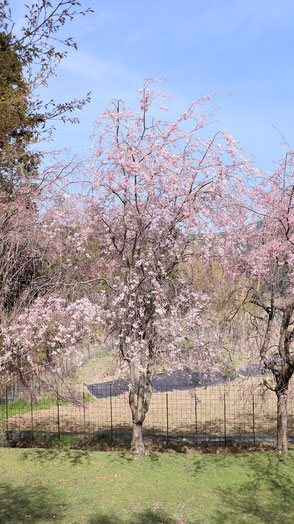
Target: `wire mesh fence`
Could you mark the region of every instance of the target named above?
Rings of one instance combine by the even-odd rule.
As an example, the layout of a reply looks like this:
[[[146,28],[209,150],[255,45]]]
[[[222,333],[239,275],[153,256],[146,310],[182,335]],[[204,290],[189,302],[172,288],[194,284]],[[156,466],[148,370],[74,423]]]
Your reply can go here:
[[[144,424],[144,435],[149,437],[176,438],[184,438],[198,440],[220,440],[225,442],[229,439],[251,440],[275,438],[276,430],[276,398],[273,392],[256,389],[256,379],[248,379],[243,384],[235,381],[204,387],[195,387],[179,383],[171,388],[163,384],[159,391],[153,393],[151,403]],[[33,435],[37,433],[54,434],[59,436],[63,434],[90,435],[106,434],[110,436],[130,436],[132,429],[131,413],[125,383],[117,381],[91,385],[83,384],[81,392],[81,401],[78,405],[60,396],[58,389],[50,394],[36,384],[29,391],[16,383],[0,391],[0,420],[3,428],[9,436],[14,433],[28,433]],[[289,420],[289,437],[294,436],[294,403],[290,397],[288,406]]]

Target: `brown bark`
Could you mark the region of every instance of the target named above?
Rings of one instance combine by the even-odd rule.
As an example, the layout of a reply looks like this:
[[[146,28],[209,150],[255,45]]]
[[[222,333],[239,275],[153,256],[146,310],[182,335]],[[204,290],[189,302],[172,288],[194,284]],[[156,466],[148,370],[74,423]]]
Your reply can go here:
[[[131,452],[137,455],[145,455],[146,453],[146,449],[143,441],[142,426],[142,422],[133,422],[133,429],[131,445]]]
[[[268,367],[275,376],[276,384],[275,392],[277,396],[277,448],[279,453],[288,454],[288,426],[287,401],[289,382],[293,374],[293,363],[290,352],[293,335],[293,330],[288,328],[291,326],[291,322],[294,309],[294,302],[290,302],[283,310],[280,328],[280,335],[278,347],[277,361],[274,360]]]
[[[280,453],[284,454],[288,454],[288,436],[287,431],[288,433],[287,414],[287,391],[282,392],[276,392],[277,396],[277,448]]]
[[[129,402],[132,414],[133,428],[131,447],[132,452],[138,455],[142,455],[146,454],[145,444],[144,446],[142,429],[145,418],[149,408],[152,392],[152,388],[151,384],[152,374],[148,365],[146,378],[147,380],[147,390],[145,393],[145,374],[140,374],[136,382],[135,366],[131,363],[130,368],[130,377],[131,387],[129,395]]]
[[[272,370],[275,375],[277,385],[276,389],[277,401],[277,446],[279,453],[288,454],[288,441],[287,428],[288,424],[287,409],[287,399],[289,382],[293,374],[293,363],[291,359],[290,351],[293,334],[293,330],[288,328],[291,326],[291,322],[294,309],[294,303],[292,302],[285,307],[283,311],[282,320],[280,328],[280,337],[278,346],[279,356],[281,360],[277,367],[273,366]]]
[[[132,414],[133,428],[131,447],[132,452],[138,455],[144,455],[146,451],[143,441],[142,428],[146,413],[144,407],[144,377],[139,377],[137,389],[135,383],[132,384],[132,388],[130,392],[129,399]]]

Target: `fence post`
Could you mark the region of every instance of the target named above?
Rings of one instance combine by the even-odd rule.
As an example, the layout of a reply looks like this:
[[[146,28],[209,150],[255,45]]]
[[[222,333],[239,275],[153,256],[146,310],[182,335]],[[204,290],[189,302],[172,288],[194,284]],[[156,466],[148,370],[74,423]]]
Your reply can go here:
[[[168,404],[168,394],[166,391],[166,443],[168,446],[169,432],[169,421]]]
[[[83,420],[84,434],[84,438],[85,440],[86,430],[86,416],[85,399],[85,391],[84,387],[85,385],[83,382]]]
[[[112,403],[112,384],[110,384],[110,433],[111,439],[113,436],[113,420]]]
[[[252,421],[253,439],[254,447],[256,446],[256,442],[255,427],[255,409],[254,394],[252,394]]]
[[[31,418],[31,435],[32,441],[34,438],[34,430],[33,413],[33,385],[32,376],[31,379],[31,389],[30,400]]]
[[[198,421],[197,404],[197,400],[196,393],[194,393],[194,397],[195,405],[194,403],[195,415],[195,431],[196,441],[196,445],[198,442]]]
[[[226,394],[225,385],[224,387],[224,439],[225,447],[227,444],[227,436],[226,419]]]
[[[58,439],[60,442],[60,419],[59,402],[59,396],[58,387],[57,389],[56,397],[57,409],[57,427]]]
[[[9,429],[8,418],[8,390],[6,385],[5,405],[6,403],[6,425],[7,439],[9,438],[9,434],[8,433]]]

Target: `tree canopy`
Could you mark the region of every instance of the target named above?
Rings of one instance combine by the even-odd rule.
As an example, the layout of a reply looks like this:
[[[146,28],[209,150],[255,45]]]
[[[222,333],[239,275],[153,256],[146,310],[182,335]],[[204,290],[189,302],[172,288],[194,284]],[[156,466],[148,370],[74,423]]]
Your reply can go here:
[[[84,106],[89,100],[90,94],[79,100],[58,103],[53,100],[45,101],[37,94],[37,89],[41,86],[47,86],[49,78],[54,74],[55,67],[66,55],[65,47],[78,47],[72,38],[58,39],[58,32],[69,21],[73,20],[76,16],[88,13],[91,9],[79,9],[79,2],[72,0],[62,1],[55,4],[45,0],[26,6],[25,24],[22,28],[20,35],[14,32],[15,25],[13,20],[9,0],[4,0],[0,5],[0,109],[1,113],[0,132],[0,178],[1,188],[7,195],[11,195],[22,179],[33,177],[37,176],[40,157],[40,150],[33,150],[31,146],[37,142],[41,135],[49,138],[54,128],[54,121],[60,119],[64,121],[78,122],[77,118],[73,113]]]

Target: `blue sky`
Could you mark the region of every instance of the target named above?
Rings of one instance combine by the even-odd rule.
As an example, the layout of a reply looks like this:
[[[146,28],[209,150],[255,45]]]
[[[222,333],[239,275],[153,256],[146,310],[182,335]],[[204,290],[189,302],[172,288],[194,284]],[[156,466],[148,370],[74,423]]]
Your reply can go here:
[[[255,155],[258,168],[271,170],[274,163],[285,153],[275,126],[284,134],[290,145],[294,149],[294,108],[293,103],[294,81],[294,0],[217,0],[151,0],[147,1],[121,0],[80,0],[83,7],[91,6],[96,12],[80,18],[65,27],[65,35],[74,37],[78,44],[78,52],[72,51],[59,67],[57,77],[50,80],[50,87],[46,95],[61,101],[83,96],[88,90],[92,90],[92,102],[79,114],[80,126],[58,125],[51,148],[68,147],[79,153],[85,153],[90,144],[89,138],[95,121],[112,98],[121,98],[134,107],[136,91],[147,77],[163,77],[167,79],[162,90],[172,97],[171,110],[164,115],[171,119],[183,110],[193,100],[212,92],[232,93],[232,96],[219,95],[209,107],[220,106],[215,129],[225,128],[238,140],[247,152]],[[23,0],[11,0],[17,24],[21,25],[24,9]]]

